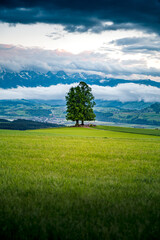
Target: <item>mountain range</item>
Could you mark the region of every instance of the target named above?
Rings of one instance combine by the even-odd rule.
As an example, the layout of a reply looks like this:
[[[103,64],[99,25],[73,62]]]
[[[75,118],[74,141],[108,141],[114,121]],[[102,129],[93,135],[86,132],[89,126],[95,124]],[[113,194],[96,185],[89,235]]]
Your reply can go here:
[[[83,72],[81,73],[76,73],[68,74],[63,71],[59,71],[56,73],[54,73],[50,71],[46,73],[42,73],[34,71],[29,71],[25,70],[18,72],[4,71],[4,70],[0,72],[0,88],[6,89],[11,88],[16,88],[17,86],[28,87],[35,87],[39,86],[48,87],[52,85],[63,84],[71,84],[77,82],[84,81],[88,84],[92,85],[107,86],[113,87],[118,85],[119,84],[131,83],[142,84],[148,86],[153,86],[159,88],[160,88],[160,82],[153,81],[149,79],[147,80],[128,80],[103,77],[101,75],[95,74],[88,74]]]
[[[118,79],[103,77],[97,74],[77,73],[67,73],[63,71],[59,71],[56,73],[51,72],[43,73],[38,72],[34,71],[22,71],[18,72],[4,71],[0,71],[0,89],[6,89],[17,88],[18,86],[25,87],[39,87],[37,86],[48,87],[53,85],[62,84],[70,84],[79,82],[84,81],[88,84],[93,85],[114,87],[121,84],[134,83],[138,84],[138,90],[140,85],[151,86],[158,88],[160,88],[160,82],[149,80],[130,80]],[[112,122],[116,124],[124,123],[127,124],[135,124],[160,126],[160,103],[141,101],[130,101],[122,102],[115,100],[108,101],[101,99],[96,99],[96,105],[94,109],[96,116],[96,121],[108,122]],[[12,119],[12,120],[20,118],[37,121],[54,123],[57,124],[66,124],[65,115],[66,115],[65,100],[46,100],[35,99],[33,94],[33,99],[27,100],[23,99],[11,100],[12,99],[4,100],[0,100],[0,118]]]

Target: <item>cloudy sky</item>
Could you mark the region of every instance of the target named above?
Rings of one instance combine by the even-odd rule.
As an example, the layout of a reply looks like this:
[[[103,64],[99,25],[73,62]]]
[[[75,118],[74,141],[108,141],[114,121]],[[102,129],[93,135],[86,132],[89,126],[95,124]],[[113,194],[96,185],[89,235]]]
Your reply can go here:
[[[128,79],[149,79],[160,82],[160,0],[154,0],[150,1],[142,0],[101,0],[97,1],[93,0],[53,0],[49,1],[43,0],[13,0],[1,0],[0,5],[0,68],[15,71],[25,70],[52,71],[64,70],[67,72],[87,72],[98,73],[108,77]]]

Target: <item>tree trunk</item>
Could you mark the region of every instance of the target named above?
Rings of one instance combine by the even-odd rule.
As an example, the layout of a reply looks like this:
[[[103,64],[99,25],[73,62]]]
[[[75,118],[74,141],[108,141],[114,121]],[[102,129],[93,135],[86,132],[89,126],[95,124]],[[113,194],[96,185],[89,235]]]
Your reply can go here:
[[[81,125],[84,125],[84,121],[83,119]]]
[[[79,120],[76,120],[76,126],[80,125],[79,124]]]

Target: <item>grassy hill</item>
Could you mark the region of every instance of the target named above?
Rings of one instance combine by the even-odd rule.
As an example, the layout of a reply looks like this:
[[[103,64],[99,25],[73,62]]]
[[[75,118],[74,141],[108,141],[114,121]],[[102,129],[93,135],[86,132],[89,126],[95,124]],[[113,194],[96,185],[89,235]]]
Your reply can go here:
[[[160,235],[160,230],[159,226],[160,218],[160,190],[159,186],[160,182],[160,141],[159,130],[152,130],[152,136],[150,130],[140,131],[144,129],[132,129],[132,133],[124,128],[120,129],[103,127],[103,129],[79,128],[67,127],[69,128],[60,128],[22,131],[0,130],[0,235],[1,239],[72,239],[110,239],[144,239],[159,239]]]

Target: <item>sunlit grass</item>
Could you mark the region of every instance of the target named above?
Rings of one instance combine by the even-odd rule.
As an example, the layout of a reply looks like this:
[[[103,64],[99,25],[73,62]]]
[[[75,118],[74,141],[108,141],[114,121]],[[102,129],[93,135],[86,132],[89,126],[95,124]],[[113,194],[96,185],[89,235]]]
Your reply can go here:
[[[72,128],[61,128],[57,129],[51,129],[28,131],[16,131],[0,130],[0,236],[4,239],[158,239],[160,235],[159,227],[160,215],[160,163],[160,137],[147,135],[92,129]]]

